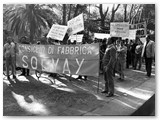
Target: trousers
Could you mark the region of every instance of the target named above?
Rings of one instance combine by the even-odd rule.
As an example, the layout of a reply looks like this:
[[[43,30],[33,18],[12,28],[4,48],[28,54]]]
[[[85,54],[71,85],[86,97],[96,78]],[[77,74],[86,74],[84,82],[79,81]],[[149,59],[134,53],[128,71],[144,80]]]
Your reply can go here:
[[[112,94],[114,94],[114,86],[113,73],[113,69],[111,69],[113,68],[109,69],[106,71],[104,71],[104,75],[105,85],[105,91],[107,91]]]
[[[16,64],[15,61],[15,57],[13,57],[9,56],[11,57],[6,57],[6,67],[7,73],[7,77],[9,77],[9,68],[11,65],[12,69],[12,73],[14,77],[16,73],[15,64]]]
[[[147,74],[147,76],[151,77],[149,76],[151,76],[152,64],[152,58],[149,58],[145,57],[145,62]]]

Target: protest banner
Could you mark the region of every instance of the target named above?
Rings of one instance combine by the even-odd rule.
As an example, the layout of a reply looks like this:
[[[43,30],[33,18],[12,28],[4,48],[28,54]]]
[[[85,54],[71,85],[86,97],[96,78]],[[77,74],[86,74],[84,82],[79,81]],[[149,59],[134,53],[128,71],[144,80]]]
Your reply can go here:
[[[72,35],[68,38],[72,41],[70,42],[74,42],[75,39],[76,41],[77,42],[82,42],[83,36],[85,35],[81,34],[77,34],[79,35]]]
[[[84,30],[84,25],[83,14],[81,14],[76,17],[72,19],[67,22],[68,28],[69,29],[68,34],[71,35],[75,34],[83,30]]]
[[[110,33],[111,37],[128,37],[129,35],[129,23],[127,22],[128,23],[124,22],[114,22],[110,24]]]
[[[127,37],[122,37],[122,39],[126,39],[135,40],[136,36],[136,31],[138,30],[135,29],[133,30],[129,30],[129,36]]]
[[[26,68],[35,70],[48,72],[51,73],[59,73],[77,75],[81,75],[98,76],[99,74],[99,44],[93,44],[73,45],[33,45],[21,44],[17,44],[18,49],[19,51],[17,54],[16,63],[18,67]]]
[[[51,37],[50,38],[58,40],[63,41],[63,39],[67,31],[68,27],[66,26],[53,24],[47,36],[47,38]]]
[[[107,38],[107,40],[110,36],[110,34],[98,33],[94,33],[94,38],[101,39]]]
[[[132,30],[137,30],[136,34],[136,38],[137,37],[141,38],[146,36],[146,22],[141,22],[143,23],[134,24],[130,24],[129,29]]]

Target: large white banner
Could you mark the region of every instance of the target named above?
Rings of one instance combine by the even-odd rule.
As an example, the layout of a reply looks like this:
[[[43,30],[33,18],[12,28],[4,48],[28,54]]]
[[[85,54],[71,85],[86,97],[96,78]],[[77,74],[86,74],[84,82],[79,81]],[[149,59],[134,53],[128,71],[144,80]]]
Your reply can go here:
[[[110,34],[98,33],[94,33],[94,38],[101,39],[107,38],[107,40],[110,36]]]
[[[50,38],[58,40],[63,41],[63,39],[67,31],[68,27],[66,26],[61,25],[53,24],[47,36],[47,38],[51,37]]]
[[[78,42],[82,42],[83,36],[83,34],[80,34],[76,35],[72,35],[68,38],[72,41],[70,42],[74,42],[75,39],[77,43]]]
[[[135,30],[136,29],[137,30],[136,35],[136,36],[142,38],[140,37],[145,37],[146,35],[146,22],[141,22],[143,23],[134,24],[130,24],[129,28],[131,29],[129,30]]]
[[[68,28],[69,29],[68,34],[71,35],[75,34],[83,30],[84,30],[84,25],[83,14],[81,14],[76,17],[72,19],[67,22]]]
[[[129,35],[129,23],[127,22],[128,23],[124,22],[114,22],[110,24],[110,33],[111,37],[128,37]]]

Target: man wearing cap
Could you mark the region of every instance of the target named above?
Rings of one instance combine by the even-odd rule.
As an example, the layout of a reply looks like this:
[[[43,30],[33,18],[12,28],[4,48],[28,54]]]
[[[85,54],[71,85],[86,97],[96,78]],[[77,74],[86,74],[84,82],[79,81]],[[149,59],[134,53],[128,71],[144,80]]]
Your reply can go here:
[[[155,45],[154,41],[151,40],[150,35],[147,35],[146,39],[146,43],[145,41],[144,46],[142,50],[142,55],[141,56],[145,58],[145,62],[147,74],[148,77],[151,77],[152,61],[153,58],[154,60],[155,50],[154,49]]]

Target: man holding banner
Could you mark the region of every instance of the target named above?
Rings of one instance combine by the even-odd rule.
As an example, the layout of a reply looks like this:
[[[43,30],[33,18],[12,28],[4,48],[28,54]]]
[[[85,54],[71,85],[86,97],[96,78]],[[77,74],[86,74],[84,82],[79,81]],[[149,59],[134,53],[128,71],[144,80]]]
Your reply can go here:
[[[104,73],[105,85],[105,90],[101,92],[104,93],[108,93],[107,97],[110,97],[114,96],[114,84],[113,75],[113,71],[115,66],[116,58],[116,48],[114,44],[115,40],[112,38],[114,37],[110,38],[109,38],[107,42],[107,46],[104,57],[103,58]]]

